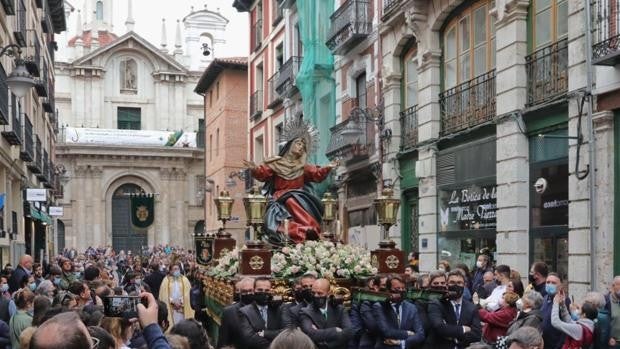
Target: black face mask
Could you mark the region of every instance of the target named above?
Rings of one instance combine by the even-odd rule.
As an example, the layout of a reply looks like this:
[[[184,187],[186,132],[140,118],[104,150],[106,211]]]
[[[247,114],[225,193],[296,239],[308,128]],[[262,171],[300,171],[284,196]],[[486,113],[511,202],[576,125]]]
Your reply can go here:
[[[533,274],[529,274],[528,277],[528,281],[532,284],[534,284],[536,281],[535,276]]]
[[[449,298],[453,300],[458,299],[462,297],[464,291],[464,287],[463,286],[455,285],[450,285],[448,286]]]
[[[271,296],[269,293],[261,292],[256,292],[254,295],[254,300],[258,306],[264,306],[268,305],[270,300],[271,300]]]
[[[233,295],[233,301],[236,302],[240,302],[240,294],[235,292]]]
[[[278,308],[279,307],[283,304],[283,300],[282,297],[277,297],[277,298],[272,296],[271,299],[268,304],[269,304],[270,307]]]
[[[313,305],[317,310],[319,309],[323,309],[326,307],[327,301],[327,297],[323,297],[313,296]]]
[[[300,303],[304,301],[305,300],[304,295],[304,290],[302,289],[298,289],[294,291],[294,297],[296,301],[296,302]]]
[[[330,299],[330,303],[333,307],[337,307],[337,306],[345,304],[344,303],[344,298],[342,297],[337,297],[331,296]]]
[[[404,292],[400,292],[396,293],[391,293],[389,301],[394,304],[398,305],[403,302],[404,296]]]
[[[311,288],[304,288],[302,291],[304,301],[309,304],[313,302],[313,296]]]
[[[497,284],[498,286],[501,285],[501,280],[497,279],[495,279],[496,286]]]
[[[241,294],[240,297],[240,302],[245,305],[251,304],[254,300],[254,295],[252,294]]]

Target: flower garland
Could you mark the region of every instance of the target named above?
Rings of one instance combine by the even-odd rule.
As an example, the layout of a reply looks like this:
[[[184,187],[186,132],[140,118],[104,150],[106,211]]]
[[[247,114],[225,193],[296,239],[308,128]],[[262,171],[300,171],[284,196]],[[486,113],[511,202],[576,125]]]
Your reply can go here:
[[[239,267],[239,248],[234,248],[233,250],[225,253],[221,258],[217,260],[217,265],[209,269],[207,273],[210,276],[217,278],[227,278],[232,277],[238,273]]]

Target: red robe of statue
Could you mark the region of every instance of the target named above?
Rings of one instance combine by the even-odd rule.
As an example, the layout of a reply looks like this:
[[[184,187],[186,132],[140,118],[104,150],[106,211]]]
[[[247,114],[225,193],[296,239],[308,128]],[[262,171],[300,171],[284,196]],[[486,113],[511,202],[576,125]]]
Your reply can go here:
[[[253,177],[262,182],[274,179],[274,192],[273,199],[276,200],[288,191],[296,189],[302,190],[306,182],[322,182],[328,175],[331,170],[331,167],[320,167],[308,164],[304,166],[304,174],[292,180],[287,180],[277,175],[272,169],[265,165],[261,165],[255,168],[252,172]],[[289,198],[285,203],[287,210],[292,215],[292,220],[289,221],[288,228],[288,234],[295,243],[300,243],[306,240],[306,231],[312,229],[320,237],[321,229],[319,222],[310,214],[293,198]],[[284,233],[286,228],[282,222],[278,227],[278,231]]]

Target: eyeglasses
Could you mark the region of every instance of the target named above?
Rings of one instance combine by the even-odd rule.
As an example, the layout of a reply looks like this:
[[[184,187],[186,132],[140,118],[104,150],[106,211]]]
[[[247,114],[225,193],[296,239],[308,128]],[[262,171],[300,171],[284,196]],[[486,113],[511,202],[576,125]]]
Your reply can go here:
[[[98,349],[100,342],[100,340],[99,339],[95,337],[91,337],[93,344],[91,347],[91,349]]]

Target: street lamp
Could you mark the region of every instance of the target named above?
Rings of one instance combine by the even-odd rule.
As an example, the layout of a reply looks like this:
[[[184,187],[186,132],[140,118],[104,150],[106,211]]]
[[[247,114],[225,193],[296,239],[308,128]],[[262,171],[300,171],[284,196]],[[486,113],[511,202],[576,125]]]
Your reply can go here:
[[[382,241],[380,241],[378,249],[371,251],[371,261],[378,270],[378,272],[383,274],[392,273],[404,273],[405,261],[405,257],[404,252],[396,247],[396,243],[389,239],[389,228],[397,222],[397,217],[400,201],[392,196],[394,193],[391,184],[391,180],[385,180],[383,184],[383,188],[380,196],[374,200],[374,205],[377,212],[378,223],[382,226]]]
[[[14,95],[19,98],[24,97],[29,90],[35,85],[35,81],[28,71],[25,65],[25,60],[21,59],[21,49],[18,45],[10,44],[0,50],[0,58],[5,54],[12,57],[15,56],[14,63],[15,61],[15,67],[9,76],[7,77],[6,82],[8,86]]]
[[[253,186],[251,191],[243,200],[247,218],[247,225],[253,227],[254,231],[254,240],[246,242],[247,249],[240,250],[240,269],[242,275],[271,275],[271,252],[265,248],[264,242],[260,240],[261,230],[264,223],[264,218],[268,201],[266,197],[261,194],[258,186]]]
[[[222,221],[222,228],[219,229],[213,244],[213,255],[215,259],[219,259],[227,252],[235,248],[236,242],[225,229],[226,222],[232,218],[232,209],[234,202],[227,190],[221,191],[219,196],[214,199],[214,202],[216,206],[218,215],[218,220]]]
[[[336,219],[336,206],[337,200],[333,197],[332,193],[328,191],[324,195],[321,201],[324,207],[324,211],[322,219],[324,223],[324,231],[323,236],[327,239],[331,241],[335,240],[336,236],[333,232],[328,231],[330,223]]]

